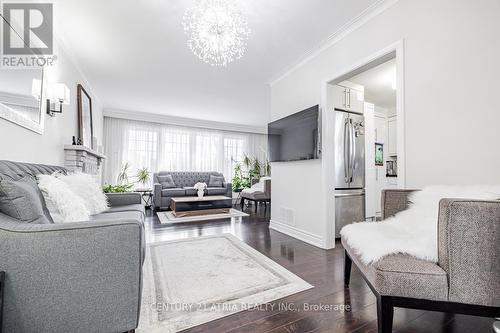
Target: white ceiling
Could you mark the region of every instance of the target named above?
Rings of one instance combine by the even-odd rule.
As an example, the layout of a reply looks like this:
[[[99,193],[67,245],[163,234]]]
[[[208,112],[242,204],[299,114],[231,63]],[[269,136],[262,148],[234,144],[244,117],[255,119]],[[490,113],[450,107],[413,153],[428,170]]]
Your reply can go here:
[[[395,59],[393,59],[348,79],[348,81],[364,86],[364,93],[365,101],[375,104],[377,106],[388,109],[392,109],[396,108],[396,90],[393,89],[392,84],[396,79],[396,64]]]
[[[381,0],[237,0],[246,14],[252,31],[245,56],[225,68],[213,68],[197,59],[186,46],[186,38],[182,26],[182,17],[186,8],[193,4],[193,0],[143,0],[139,1],[123,0],[56,0],[56,31],[72,54],[106,108],[155,113],[175,116],[259,126],[265,125],[270,117],[270,94],[268,82],[292,65],[311,49],[315,47],[371,6],[378,4]]]

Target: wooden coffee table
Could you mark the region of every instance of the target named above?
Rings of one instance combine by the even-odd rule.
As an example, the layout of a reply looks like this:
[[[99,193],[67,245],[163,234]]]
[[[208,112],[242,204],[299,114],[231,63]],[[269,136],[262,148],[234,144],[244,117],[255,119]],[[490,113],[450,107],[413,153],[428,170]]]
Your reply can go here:
[[[204,196],[203,198],[195,197],[177,197],[171,198],[170,207],[175,217],[182,217],[197,216],[213,214],[229,213],[232,207],[232,198],[221,196]]]

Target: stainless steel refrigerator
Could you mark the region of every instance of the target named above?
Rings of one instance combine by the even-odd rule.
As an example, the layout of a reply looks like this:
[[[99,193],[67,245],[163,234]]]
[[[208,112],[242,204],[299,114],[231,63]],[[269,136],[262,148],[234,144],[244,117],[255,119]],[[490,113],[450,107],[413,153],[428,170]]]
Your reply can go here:
[[[365,148],[364,115],[335,109],[335,218],[335,236],[340,237],[340,229],[347,224],[365,220]]]

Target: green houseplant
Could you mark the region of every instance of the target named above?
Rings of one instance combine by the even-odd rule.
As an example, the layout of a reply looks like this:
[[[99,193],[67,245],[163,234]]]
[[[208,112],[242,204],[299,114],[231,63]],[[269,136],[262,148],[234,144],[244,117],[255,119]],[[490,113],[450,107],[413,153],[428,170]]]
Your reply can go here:
[[[250,180],[246,177],[234,176],[232,180],[232,188],[233,192],[238,192],[245,188],[249,188],[250,186]]]
[[[130,192],[132,189],[133,185],[131,184],[121,184],[117,185],[105,184],[102,188],[103,192],[106,193],[117,193]]]
[[[129,183],[129,179],[128,174],[130,167],[130,165],[127,161],[123,166],[121,170],[118,175],[117,180],[119,184],[127,183],[127,184]]]
[[[249,170],[249,174],[250,178],[257,177],[255,178],[259,178],[261,175],[261,162],[256,158],[254,158],[251,163],[251,169]]]
[[[252,161],[250,157],[245,153],[244,156],[243,163],[243,165],[248,171],[251,167]]]
[[[232,190],[235,192],[241,191],[241,190],[250,186],[250,181],[248,177],[244,177],[243,174],[242,167],[240,163],[236,163],[234,167],[234,176],[232,179]]]
[[[119,183],[115,185],[111,184],[105,184],[102,188],[103,192],[106,193],[117,193],[130,192],[133,188],[133,184],[129,184],[129,177],[128,175],[130,167],[130,165],[127,161],[122,167],[117,177],[117,183]]]
[[[269,160],[266,160],[264,170],[265,168],[265,175],[269,177],[270,175],[271,177],[271,166]]]
[[[136,179],[137,177],[137,182],[142,183],[140,184],[145,185],[150,181],[151,175],[150,171],[146,168],[142,168],[137,171]]]

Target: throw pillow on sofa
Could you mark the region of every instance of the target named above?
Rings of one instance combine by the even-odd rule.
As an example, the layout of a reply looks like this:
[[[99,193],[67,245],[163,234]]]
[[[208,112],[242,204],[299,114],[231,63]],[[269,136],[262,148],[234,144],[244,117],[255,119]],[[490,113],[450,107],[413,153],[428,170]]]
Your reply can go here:
[[[224,187],[225,185],[225,180],[223,176],[218,176],[210,175],[208,186],[209,187]]]
[[[100,214],[109,208],[107,198],[100,187],[91,175],[79,172],[78,172],[65,175],[60,173],[55,174],[56,177],[60,179],[69,186],[69,188],[83,200],[91,215]]]
[[[54,223],[62,223],[84,221],[89,221],[90,212],[86,206],[83,199],[72,191],[68,185],[63,181],[52,175],[38,175],[38,186],[42,193],[49,211]]]
[[[176,188],[176,185],[171,175],[166,175],[164,176],[157,176],[159,182],[162,186],[163,189],[174,188]]]
[[[0,179],[0,211],[5,214],[13,218],[27,223],[44,224],[52,223],[50,216],[47,211],[42,196],[35,180],[27,175],[17,180],[5,179]]]

